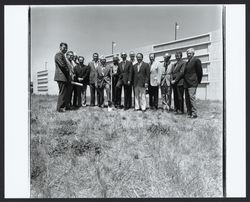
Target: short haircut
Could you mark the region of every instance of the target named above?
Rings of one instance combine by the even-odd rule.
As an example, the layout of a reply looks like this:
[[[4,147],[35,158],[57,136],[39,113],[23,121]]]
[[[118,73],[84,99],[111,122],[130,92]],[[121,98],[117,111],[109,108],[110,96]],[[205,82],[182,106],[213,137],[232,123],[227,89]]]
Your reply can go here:
[[[180,55],[182,58],[182,52],[180,51],[176,51],[175,55]]]
[[[94,54],[93,52],[93,57],[95,55],[99,56],[99,54],[95,52]]]
[[[134,50],[133,52],[132,50],[129,54],[131,57],[131,55],[135,56]]]
[[[61,42],[60,45],[61,48],[63,45],[67,47],[68,47],[67,43]]]
[[[73,51],[69,51],[65,54],[67,55],[72,54],[73,56]]]
[[[86,59],[82,56],[78,56],[78,59],[82,58],[83,60]]]
[[[152,54],[155,58],[155,54],[154,53],[150,53],[149,56],[149,58]]]
[[[186,51],[189,52],[190,52],[194,54],[195,52],[194,48],[190,48]]]
[[[137,53],[136,56],[141,55],[143,59],[143,54],[141,53]]]

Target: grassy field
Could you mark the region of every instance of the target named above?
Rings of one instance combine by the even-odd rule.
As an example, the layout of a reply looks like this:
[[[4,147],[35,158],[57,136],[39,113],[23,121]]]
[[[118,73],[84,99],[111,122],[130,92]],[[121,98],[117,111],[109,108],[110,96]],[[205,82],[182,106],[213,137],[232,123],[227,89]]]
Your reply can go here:
[[[31,100],[31,141],[30,151],[31,157],[31,197],[36,198],[72,198],[129,197],[222,197],[222,102],[198,101],[198,119],[188,119],[186,115],[176,115],[159,110],[155,111],[148,110],[144,113],[140,112],[117,110],[107,113],[107,108],[101,109],[97,107],[90,108],[88,107],[60,114],[55,111],[57,97],[32,95]]]

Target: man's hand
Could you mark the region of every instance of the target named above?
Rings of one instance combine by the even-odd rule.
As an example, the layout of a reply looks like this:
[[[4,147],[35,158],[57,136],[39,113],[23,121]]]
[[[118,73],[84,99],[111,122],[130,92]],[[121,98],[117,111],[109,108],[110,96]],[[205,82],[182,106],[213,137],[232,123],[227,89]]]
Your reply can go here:
[[[145,84],[145,88],[148,88],[148,84],[146,82]]]
[[[83,78],[78,78],[78,81],[83,81]]]
[[[129,80],[127,84],[130,85],[130,81]]]
[[[171,83],[172,84],[174,85],[175,84],[175,80],[172,80]]]

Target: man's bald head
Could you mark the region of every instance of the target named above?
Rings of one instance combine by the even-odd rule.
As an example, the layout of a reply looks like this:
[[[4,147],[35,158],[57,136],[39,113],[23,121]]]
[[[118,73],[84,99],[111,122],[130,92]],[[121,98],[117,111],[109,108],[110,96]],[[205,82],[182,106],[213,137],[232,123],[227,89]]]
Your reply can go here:
[[[126,60],[127,56],[127,53],[125,52],[121,52],[121,54],[120,55],[123,61]]]
[[[165,63],[166,62],[170,60],[171,56],[169,53],[165,53],[164,58]]]

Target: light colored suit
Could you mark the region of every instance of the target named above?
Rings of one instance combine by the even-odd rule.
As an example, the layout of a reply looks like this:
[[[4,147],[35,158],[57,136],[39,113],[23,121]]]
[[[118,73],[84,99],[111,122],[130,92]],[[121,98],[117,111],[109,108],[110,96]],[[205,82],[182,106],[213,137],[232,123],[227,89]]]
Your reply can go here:
[[[162,101],[163,109],[167,109],[169,111],[171,108],[171,103],[172,87],[171,83],[172,77],[174,67],[170,62],[167,64],[163,63],[162,67],[161,76],[161,89]]]
[[[170,63],[169,65],[168,63],[167,67],[164,66],[164,62],[161,67],[161,84],[160,84],[161,86],[165,85],[170,86],[171,84],[172,77],[174,66],[174,65]]]
[[[108,65],[103,66],[101,63],[100,66],[97,67],[96,72],[96,79],[97,93],[97,97],[98,105],[99,107],[104,106],[104,88],[106,91],[107,98],[108,102],[108,105],[111,106],[111,67]]]
[[[161,71],[162,65],[159,63],[161,62],[155,61],[151,64],[150,65],[150,85],[153,86],[158,86],[159,83],[160,85],[161,77]]]

